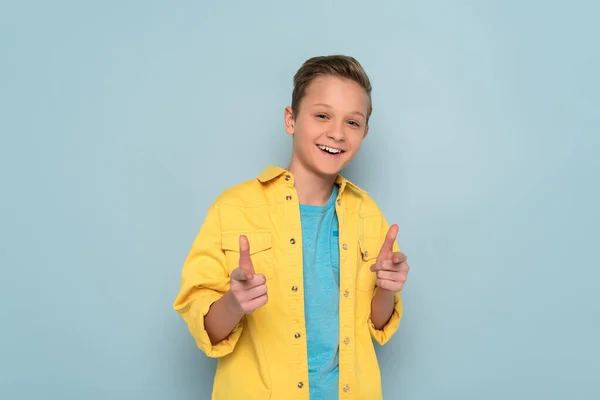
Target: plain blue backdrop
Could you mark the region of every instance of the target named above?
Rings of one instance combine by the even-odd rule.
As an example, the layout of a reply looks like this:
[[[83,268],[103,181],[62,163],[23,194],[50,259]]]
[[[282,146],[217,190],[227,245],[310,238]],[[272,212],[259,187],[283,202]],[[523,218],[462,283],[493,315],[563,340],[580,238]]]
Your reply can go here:
[[[315,55],[339,53],[357,56],[372,78],[374,108],[371,130],[361,153],[345,174],[372,194],[391,222],[400,224],[399,242],[413,267],[404,293],[405,313],[401,329],[385,349],[379,349],[385,399],[428,400],[502,399],[591,400],[600,398],[600,318],[598,249],[600,218],[599,3],[591,1],[250,1],[139,1],[5,1],[0,3],[0,322],[0,399],[209,399],[215,363],[198,351],[172,304],[178,289],[181,266],[211,202],[226,187],[256,176],[266,164],[287,165],[291,143],[283,129],[283,109],[291,100],[292,76],[304,60]]]

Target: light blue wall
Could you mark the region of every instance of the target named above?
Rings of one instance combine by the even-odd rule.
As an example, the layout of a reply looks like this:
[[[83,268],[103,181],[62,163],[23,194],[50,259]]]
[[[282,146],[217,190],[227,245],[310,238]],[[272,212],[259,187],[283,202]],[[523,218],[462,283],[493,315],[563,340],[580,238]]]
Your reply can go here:
[[[340,1],[165,2],[139,1],[99,2],[2,2],[0,9],[0,206],[0,399],[208,399],[215,364],[197,350],[182,321],[172,309],[182,264],[211,201],[226,187],[255,176],[268,163],[286,165],[291,144],[283,129],[283,108],[290,102],[292,74],[308,56],[338,53],[356,55],[371,76],[374,87],[374,110],[371,132],[358,159],[345,173],[372,193],[391,222],[400,224],[399,240],[413,267],[405,293],[405,315],[400,332],[380,355],[385,398],[413,400],[600,399],[600,327],[598,242],[600,238],[600,79],[598,2],[585,1]]]

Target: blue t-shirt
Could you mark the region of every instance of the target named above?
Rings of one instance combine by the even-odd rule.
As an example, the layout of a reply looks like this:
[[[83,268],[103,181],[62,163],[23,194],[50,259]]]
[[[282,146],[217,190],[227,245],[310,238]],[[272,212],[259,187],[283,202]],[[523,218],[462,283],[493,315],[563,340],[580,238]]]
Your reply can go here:
[[[305,296],[304,296],[307,342],[309,377],[309,391],[311,400],[329,400],[338,398],[339,360],[339,272],[340,265],[338,219],[335,209],[335,203],[339,188],[335,185],[328,202],[324,206],[300,205],[303,251],[303,272]]]

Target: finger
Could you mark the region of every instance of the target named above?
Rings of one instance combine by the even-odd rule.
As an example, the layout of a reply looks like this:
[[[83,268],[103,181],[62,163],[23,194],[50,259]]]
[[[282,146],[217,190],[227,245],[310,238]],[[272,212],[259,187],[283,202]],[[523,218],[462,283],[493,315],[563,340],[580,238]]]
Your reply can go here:
[[[264,294],[251,300],[247,303],[249,308],[253,310],[257,309],[265,305],[268,301],[268,294],[266,293]]]
[[[406,262],[402,262],[404,263],[398,264],[399,268],[399,271],[403,273],[408,274],[409,270],[410,270],[410,266]]]
[[[395,266],[391,260],[384,260],[372,265],[370,270],[374,272],[382,270],[392,271],[396,271],[398,270],[397,266]]]
[[[235,280],[240,282],[244,282],[248,281],[248,275],[246,271],[240,267],[238,267],[231,272],[230,277],[233,280]]]
[[[399,229],[398,225],[394,224],[389,228],[387,233],[382,246],[379,253],[379,258],[389,256],[393,252],[393,248]]]
[[[268,290],[266,284],[265,286],[264,284],[259,286],[251,288],[245,291],[242,295],[240,300],[248,302],[253,300],[267,293]]]
[[[246,274],[247,280],[252,280],[254,276],[254,270],[252,261],[250,255],[250,248],[248,238],[244,235],[239,236],[239,254],[240,252],[239,266]]]
[[[382,279],[394,281],[398,282],[402,282],[406,281],[407,277],[407,274],[397,271],[389,271],[379,270],[381,271],[377,271],[376,275],[378,279]]]
[[[266,284],[266,277],[262,274],[255,274],[252,280],[247,280],[249,281],[244,282],[244,290],[247,290]]]
[[[407,260],[407,256],[403,253],[401,252],[394,252],[392,258],[393,263],[395,264],[399,264],[403,263]]]
[[[404,285],[404,284],[407,280],[407,274],[403,273],[394,272],[388,271],[378,271],[377,276],[377,280],[381,280],[390,281],[395,283]]]

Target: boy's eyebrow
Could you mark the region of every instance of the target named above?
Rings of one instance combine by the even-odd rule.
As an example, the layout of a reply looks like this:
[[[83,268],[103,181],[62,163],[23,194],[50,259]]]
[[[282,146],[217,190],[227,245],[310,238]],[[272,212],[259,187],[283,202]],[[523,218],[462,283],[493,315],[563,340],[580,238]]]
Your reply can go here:
[[[313,107],[319,106],[327,108],[333,108],[329,105],[324,103],[315,103],[317,104],[313,104]],[[354,111],[350,113],[353,114],[361,116],[361,117],[366,119],[365,115],[362,112],[358,111]]]
[[[319,106],[329,108],[333,108],[329,105],[324,103],[315,103],[317,104],[313,104],[313,106]]]

